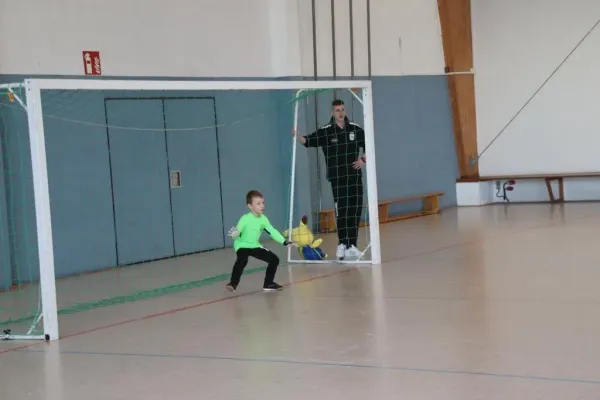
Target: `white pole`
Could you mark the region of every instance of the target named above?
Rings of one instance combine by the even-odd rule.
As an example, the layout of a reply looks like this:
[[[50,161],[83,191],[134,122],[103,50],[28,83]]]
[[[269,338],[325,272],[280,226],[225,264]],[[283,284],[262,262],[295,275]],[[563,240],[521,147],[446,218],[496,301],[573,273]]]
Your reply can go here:
[[[50,203],[45,140],[41,99],[41,91],[34,80],[26,80],[25,84],[27,96],[27,107],[34,194],[40,274],[40,278],[44,331],[46,340],[57,340],[59,336],[56,293],[54,259]]]
[[[23,101],[18,94],[14,93],[13,88],[8,88],[9,93],[12,94],[12,95],[14,98],[25,111],[27,110],[27,106],[25,105]]]
[[[7,84],[0,84],[0,89],[10,89],[23,87],[23,83],[11,83]]]
[[[288,240],[291,241],[293,224],[294,196],[295,192],[295,181],[296,159],[297,139],[296,135],[298,135],[298,126],[299,102],[298,97],[305,90],[301,89],[296,92],[295,100],[294,115],[293,130],[294,128],[293,145],[293,149],[291,165],[290,206],[289,216],[288,233]],[[287,252],[287,259],[289,263],[291,260],[291,247],[288,247]]]
[[[294,261],[294,263],[301,264],[316,264],[339,265],[353,265],[357,266],[364,265],[369,265],[369,269],[373,263],[371,260],[313,260],[309,260],[299,259]]]
[[[411,76],[423,76],[421,75],[428,76],[438,76],[436,75],[445,76],[466,75],[475,75],[475,74],[472,68],[471,70],[467,71],[459,71],[451,72],[440,74],[430,74],[414,75]]]
[[[137,80],[115,80],[111,79],[101,80],[77,79],[34,79],[39,89],[78,90],[179,90],[185,91],[194,90],[293,90],[306,89],[310,90],[323,89],[333,89],[362,88],[368,86],[369,81],[253,81],[202,81],[180,80],[175,81]]]
[[[352,89],[348,89],[349,91],[352,95],[354,97],[362,104],[360,105],[363,105],[363,101],[362,100]]]
[[[362,98],[363,102],[363,112],[365,128],[365,152],[367,167],[367,179],[369,222],[371,252],[371,258],[372,264],[381,264],[381,255],[378,210],[377,180],[374,133],[373,104],[372,87],[370,83],[367,88],[363,88]]]
[[[45,335],[17,335],[7,334],[4,334],[0,335],[0,340],[7,340],[5,341],[14,340],[18,341],[33,340],[37,341],[44,340],[45,340]]]

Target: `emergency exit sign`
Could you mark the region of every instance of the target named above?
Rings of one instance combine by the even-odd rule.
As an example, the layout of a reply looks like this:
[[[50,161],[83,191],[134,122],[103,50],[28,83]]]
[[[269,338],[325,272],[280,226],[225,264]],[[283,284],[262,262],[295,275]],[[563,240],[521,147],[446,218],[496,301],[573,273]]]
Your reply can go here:
[[[85,75],[102,75],[101,63],[100,58],[100,51],[83,51],[83,55],[84,71]]]

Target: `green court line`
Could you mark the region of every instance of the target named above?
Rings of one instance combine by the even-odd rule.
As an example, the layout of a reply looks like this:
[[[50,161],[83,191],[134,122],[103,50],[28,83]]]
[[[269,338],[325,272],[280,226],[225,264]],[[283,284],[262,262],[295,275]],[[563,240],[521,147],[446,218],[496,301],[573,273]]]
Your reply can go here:
[[[192,289],[201,287],[224,281],[229,279],[231,273],[224,273],[198,280],[151,289],[149,289],[126,295],[117,296],[73,305],[58,310],[58,315],[67,315],[98,308],[121,304],[142,300],[161,297],[166,295],[178,293]],[[5,326],[33,320],[35,315],[28,316],[0,321],[0,326]],[[258,273],[266,270],[265,266],[246,269],[243,274],[248,275]]]

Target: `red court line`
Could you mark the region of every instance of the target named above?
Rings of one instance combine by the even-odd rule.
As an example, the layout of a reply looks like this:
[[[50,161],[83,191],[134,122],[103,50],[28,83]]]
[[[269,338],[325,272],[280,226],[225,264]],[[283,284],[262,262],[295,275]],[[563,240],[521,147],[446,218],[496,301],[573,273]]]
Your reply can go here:
[[[175,309],[131,319],[78,332],[63,336],[59,339],[61,340],[94,332],[143,320],[151,319],[184,311],[204,306],[259,293],[259,290],[207,301]],[[399,261],[421,256],[449,249],[474,244],[485,240],[480,239],[473,239],[475,240],[461,242],[423,251],[419,253],[411,254],[383,261],[382,264],[395,261]],[[282,286],[290,286],[339,275],[354,270],[354,268],[347,268],[329,274],[317,276],[298,281],[286,283]],[[560,223],[551,222],[546,224],[534,226],[513,232],[510,232],[505,235],[499,235],[498,238],[513,236],[517,234],[559,225]],[[44,342],[36,342],[9,349],[0,350],[0,355],[44,344],[48,344]],[[600,218],[599,216],[587,216],[573,219],[575,221],[585,219],[591,219]]]
[[[90,333],[131,323],[155,318],[197,308],[208,305],[222,302],[255,294],[262,292],[262,290],[257,290],[255,291],[247,292],[220,298],[165,311],[127,320],[122,321],[115,323],[101,326],[63,336],[60,339],[61,341],[65,339]],[[347,268],[329,274],[316,276],[298,281],[283,284],[282,286],[290,286],[313,281],[337,275],[348,272],[352,270]],[[8,349],[0,350],[0,355],[44,344],[47,345],[47,342],[35,342]]]

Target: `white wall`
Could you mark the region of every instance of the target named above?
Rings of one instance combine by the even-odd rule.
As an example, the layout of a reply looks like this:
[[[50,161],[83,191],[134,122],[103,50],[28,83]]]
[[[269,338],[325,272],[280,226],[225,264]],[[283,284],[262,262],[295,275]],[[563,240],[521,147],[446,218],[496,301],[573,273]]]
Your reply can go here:
[[[272,67],[270,76],[282,77],[287,76],[301,76],[301,70],[300,28],[298,14],[298,7],[297,2],[303,0],[266,0],[270,20],[270,45],[269,50],[271,54],[271,63]],[[245,69],[241,68],[239,73],[243,75]]]
[[[499,182],[501,186],[505,181],[486,181],[482,182],[460,182],[456,184],[458,206],[476,206],[497,203],[504,203],[503,199],[496,196],[498,192],[496,185]],[[522,203],[533,202],[548,202],[550,199],[544,179],[526,180],[521,180],[517,179],[513,191],[507,192],[507,196],[510,202]],[[600,201],[600,179],[566,178],[563,183],[564,195],[565,201]],[[559,185],[557,181],[552,181],[551,185],[555,198],[559,196]]]
[[[600,2],[596,0],[472,0],[472,8],[478,139],[479,153],[484,149],[597,21],[600,17]],[[480,175],[585,172],[600,171],[600,158],[597,153],[600,146],[598,107],[600,102],[600,32],[599,26],[499,138],[479,160]]]
[[[444,74],[444,64],[445,66],[442,43],[441,30],[436,0],[372,0],[372,22],[373,74],[380,75]]]
[[[372,75],[380,75],[443,74],[444,59],[437,3],[435,0],[371,0],[371,35]],[[319,76],[334,76],[331,13],[331,0],[316,0],[317,47],[317,67]],[[335,10],[336,70],[338,76],[350,76],[351,69],[350,18],[349,0],[334,0]],[[367,11],[367,0],[353,0],[354,58],[354,76],[366,76],[368,72]],[[299,1],[298,13],[301,23],[302,73],[308,77],[314,73],[312,49],[311,0]]]
[[[0,0],[0,74],[81,74],[83,69],[81,55],[82,50],[100,50],[104,75],[177,76],[241,76],[264,77],[280,74],[299,74],[298,37],[294,35],[293,18],[289,21],[286,13],[290,0],[175,0],[171,2],[156,0],[18,0]],[[286,27],[292,23],[292,34],[287,35]],[[271,45],[277,46],[278,53],[271,52]],[[288,60],[290,65],[282,65],[282,60]]]
[[[81,51],[86,50],[100,50],[104,75],[147,76],[259,77],[313,75],[312,27],[311,0],[176,0],[169,2],[154,0],[0,0],[0,74],[82,74]],[[371,0],[372,34],[372,71],[374,75],[426,74],[443,72],[443,54],[436,0]],[[318,71],[320,76],[333,76],[330,0],[316,0]],[[335,0],[337,76],[350,76],[349,0]],[[353,0],[355,75],[368,75],[366,0]]]

